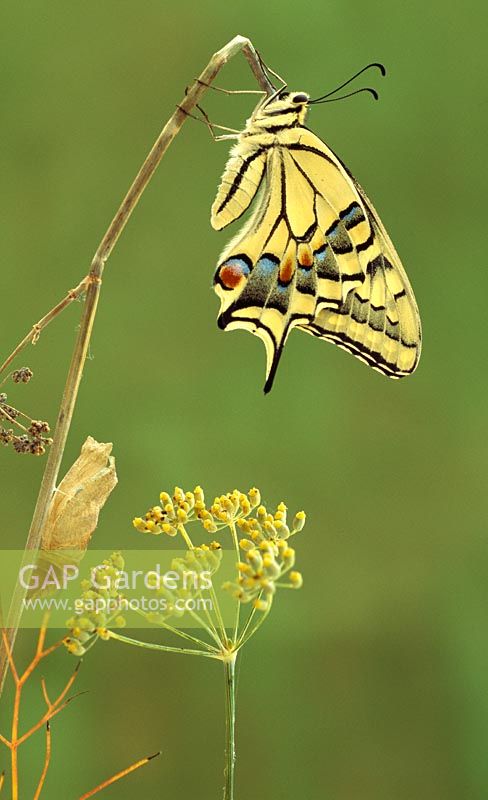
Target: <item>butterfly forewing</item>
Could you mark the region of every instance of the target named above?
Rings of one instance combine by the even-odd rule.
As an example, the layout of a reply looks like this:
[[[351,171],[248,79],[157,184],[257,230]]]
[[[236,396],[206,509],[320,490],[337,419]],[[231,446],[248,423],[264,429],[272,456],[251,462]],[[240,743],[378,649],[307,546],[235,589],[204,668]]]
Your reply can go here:
[[[219,230],[242,215],[257,194],[254,213],[222,254],[215,276],[215,288],[221,300],[219,324],[223,329],[243,328],[257,334],[265,344],[267,356],[266,392],[270,390],[288,333],[295,327],[338,345],[385,375],[398,378],[414,371],[420,354],[420,322],[414,296],[398,256],[370,201],[343,164],[325,144],[301,124],[304,114],[292,109],[281,113],[286,101],[273,101],[251,118],[232,151],[212,209],[212,225]]]
[[[258,137],[254,137],[251,142],[240,142],[232,149],[230,157],[221,180],[217,195],[211,210],[211,223],[214,228],[219,230],[241,216],[249,206],[255,195],[262,180],[266,164],[266,159],[269,147],[260,144]]]

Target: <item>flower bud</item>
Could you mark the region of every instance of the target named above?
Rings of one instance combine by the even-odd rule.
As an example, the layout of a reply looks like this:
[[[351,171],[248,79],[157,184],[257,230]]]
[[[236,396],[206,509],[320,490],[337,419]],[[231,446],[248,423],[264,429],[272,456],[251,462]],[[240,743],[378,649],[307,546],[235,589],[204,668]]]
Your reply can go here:
[[[248,491],[248,496],[251,506],[253,509],[260,505],[261,501],[261,494],[257,488],[253,487]]]
[[[194,493],[195,502],[204,504],[205,503],[204,494],[202,487],[198,485],[194,490],[193,495]]]
[[[77,639],[72,639],[74,638],[67,637],[64,641],[66,647],[70,653],[76,656],[80,657],[84,655],[85,650]]]
[[[306,515],[304,511],[301,511],[296,514],[292,526],[292,530],[294,534],[302,530],[305,524],[306,520]]]
[[[289,573],[289,578],[291,585],[292,583],[293,588],[300,588],[303,584],[303,578],[300,572],[294,571],[293,571]]]
[[[285,569],[291,568],[295,563],[295,550],[289,547],[284,551],[283,556],[283,565]]]
[[[263,559],[258,549],[254,548],[247,552],[246,557],[248,562],[251,566],[255,572],[259,572],[263,566]]]
[[[168,523],[163,523],[161,527],[163,532],[172,537],[176,536],[178,532],[176,527]]]
[[[184,501],[185,497],[185,493],[183,491],[180,487],[175,487],[173,498],[174,502],[178,504]]]

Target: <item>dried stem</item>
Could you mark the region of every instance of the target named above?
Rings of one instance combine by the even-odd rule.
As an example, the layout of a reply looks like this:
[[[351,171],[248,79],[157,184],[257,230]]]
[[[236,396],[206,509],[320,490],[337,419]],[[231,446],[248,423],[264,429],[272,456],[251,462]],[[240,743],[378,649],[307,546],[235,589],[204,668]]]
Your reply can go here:
[[[45,759],[42,772],[39,780],[33,800],[39,800],[40,795],[44,785],[47,774],[49,768],[51,756],[51,733],[49,720],[46,724],[46,744]]]
[[[150,761],[160,755],[159,752],[141,759],[125,769],[103,782],[93,789],[80,797],[80,800],[86,800],[114,783],[134,771],[145,765]]]
[[[13,656],[5,630],[2,627],[2,635],[7,656],[7,662],[10,667],[15,686],[15,692],[10,741],[0,734],[0,742],[10,750],[11,756],[11,794],[12,800],[19,800],[19,782],[18,753],[20,746],[36,732],[44,726],[46,733],[46,745],[44,762],[33,800],[39,800],[45,782],[51,759],[51,737],[50,720],[63,710],[77,695],[65,699],[77,676],[80,662],[62,690],[54,701],[50,700],[44,680],[41,679],[42,689],[47,708],[40,720],[36,723],[23,735],[19,736],[19,725],[20,709],[23,687],[40,662],[57,649],[63,643],[63,639],[48,648],[44,648],[47,626],[46,618],[41,627],[34,657],[20,677]],[[154,758],[158,753],[138,761],[99,784],[93,789],[82,796],[81,800],[90,797],[144,765]],[[4,783],[5,775],[2,771],[0,775],[0,791]]]
[[[0,367],[0,374],[2,374],[26,346],[30,344],[36,344],[43,330],[63,310],[86,291],[87,287],[87,277],[86,275],[76,288],[69,291],[66,296],[35,324],[24,338],[19,343]]]
[[[6,631],[2,628],[2,638],[8,664],[15,684],[15,688],[10,741],[0,734],[0,741],[10,749],[11,759],[11,794],[12,800],[18,800],[19,792],[18,749],[34,732],[46,725],[46,754],[44,766],[34,800],[39,797],[45,778],[49,764],[51,748],[49,721],[67,705],[70,700],[63,702],[76,677],[77,669],[68,681],[66,685],[52,704],[49,700],[45,691],[47,710],[40,720],[35,724],[23,735],[19,737],[19,728],[20,710],[23,687],[40,662],[54,651],[62,644],[62,639],[46,649],[44,647],[47,625],[47,619],[45,619],[41,627],[34,657],[20,676],[14,661],[12,651]]]
[[[200,76],[193,83],[158,137],[108,228],[94,256],[88,275],[35,326],[9,356],[0,370],[5,369],[27,344],[35,342],[42,329],[76,297],[86,292],[82,316],[61,402],[52,444],[48,457],[25,549],[25,558],[32,558],[32,552],[39,549],[46,518],[55,487],[76,402],[97,309],[102,277],[105,264],[138,202],[170,144],[179,132],[189,113],[193,110],[227,61],[240,51],[244,54],[260,87],[269,94],[273,92],[273,87],[264,71],[259,56],[248,38],[237,36],[214,54]],[[7,639],[11,651],[13,648],[22,613],[25,591],[18,583],[9,610]],[[7,656],[4,648],[0,656],[0,695],[3,688],[7,667]]]

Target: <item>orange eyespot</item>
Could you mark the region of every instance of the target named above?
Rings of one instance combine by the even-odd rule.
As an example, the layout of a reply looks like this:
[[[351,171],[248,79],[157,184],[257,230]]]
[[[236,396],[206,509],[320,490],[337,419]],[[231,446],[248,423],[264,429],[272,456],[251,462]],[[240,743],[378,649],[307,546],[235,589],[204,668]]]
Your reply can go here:
[[[243,259],[239,259],[235,258],[223,264],[219,271],[219,279],[225,289],[235,289],[243,278],[247,277],[250,271],[248,266]]]
[[[220,271],[220,279],[223,284],[227,288],[231,289],[236,288],[240,281],[243,276],[242,270],[238,267],[234,266],[223,266]]]

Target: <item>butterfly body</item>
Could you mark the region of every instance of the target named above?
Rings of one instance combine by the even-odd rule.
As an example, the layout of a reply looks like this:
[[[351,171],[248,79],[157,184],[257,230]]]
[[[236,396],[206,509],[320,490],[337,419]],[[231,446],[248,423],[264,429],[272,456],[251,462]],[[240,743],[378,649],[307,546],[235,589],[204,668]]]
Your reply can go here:
[[[225,330],[243,328],[261,337],[267,352],[266,392],[271,387],[286,340],[293,326],[336,344],[384,374],[397,379],[414,371],[420,354],[420,321],[414,295],[395,249],[366,194],[333,152],[304,124],[310,98],[304,92],[290,92],[259,104],[231,151],[212,210],[211,223],[218,231],[243,215],[254,200],[254,213],[223,251],[213,280],[221,302],[218,325]]]

